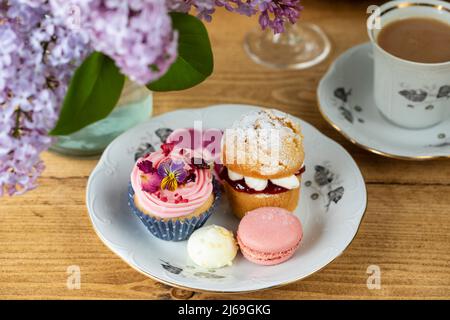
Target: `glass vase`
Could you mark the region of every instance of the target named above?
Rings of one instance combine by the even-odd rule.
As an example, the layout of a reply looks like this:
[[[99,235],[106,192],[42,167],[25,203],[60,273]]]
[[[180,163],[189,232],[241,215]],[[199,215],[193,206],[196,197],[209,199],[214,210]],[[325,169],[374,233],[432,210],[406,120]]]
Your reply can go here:
[[[153,108],[153,101],[152,92],[144,86],[139,85],[129,80],[126,80],[121,96],[116,106],[113,110],[107,117],[84,128],[72,134],[65,136],[58,136],[55,142],[49,150],[66,155],[73,156],[92,156],[101,154],[111,141],[130,128],[146,120],[151,116]]]

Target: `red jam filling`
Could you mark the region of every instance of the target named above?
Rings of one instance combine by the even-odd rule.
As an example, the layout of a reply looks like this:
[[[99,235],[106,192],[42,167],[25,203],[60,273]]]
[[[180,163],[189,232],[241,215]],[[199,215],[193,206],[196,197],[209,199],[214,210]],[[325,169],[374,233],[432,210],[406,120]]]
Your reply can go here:
[[[276,194],[288,191],[290,190],[280,186],[274,184],[269,180],[267,185],[265,189],[261,191],[257,191],[247,186],[244,179],[234,181],[230,179],[228,175],[228,171],[226,167],[224,167],[220,173],[220,178],[228,183],[232,187],[236,190],[240,192],[245,192],[251,194],[258,194],[262,193],[269,194]],[[296,177],[302,175],[305,171],[304,165],[299,171],[295,173]]]

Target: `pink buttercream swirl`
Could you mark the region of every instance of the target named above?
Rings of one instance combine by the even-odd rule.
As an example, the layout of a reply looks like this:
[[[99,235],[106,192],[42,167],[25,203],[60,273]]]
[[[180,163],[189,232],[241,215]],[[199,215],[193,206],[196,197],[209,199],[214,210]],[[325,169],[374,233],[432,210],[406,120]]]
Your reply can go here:
[[[192,213],[207,201],[213,191],[212,176],[210,169],[200,169],[190,165],[190,160],[193,154],[190,150],[176,148],[166,156],[162,150],[151,153],[145,157],[138,159],[131,173],[131,183],[137,199],[137,205],[153,215],[163,218],[175,218],[184,216]],[[143,191],[141,178],[143,173],[136,165],[144,160],[148,160],[152,162],[154,167],[158,167],[159,163],[170,160],[177,162],[184,161],[186,170],[192,170],[195,176],[195,180],[184,184],[178,187],[175,191],[161,190],[151,193]],[[181,197],[185,201],[176,201]]]

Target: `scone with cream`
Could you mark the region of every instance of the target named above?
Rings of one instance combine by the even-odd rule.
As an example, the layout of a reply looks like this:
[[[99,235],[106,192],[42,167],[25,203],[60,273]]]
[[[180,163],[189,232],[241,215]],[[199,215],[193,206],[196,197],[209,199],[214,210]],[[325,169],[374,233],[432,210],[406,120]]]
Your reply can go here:
[[[292,211],[296,208],[299,199],[301,175],[304,171],[304,159],[303,138],[299,124],[286,114],[274,109],[261,109],[245,115],[233,124],[231,128],[226,130],[222,142],[222,160],[224,167],[221,173],[223,184],[234,213],[237,217],[242,218],[245,213],[260,207],[279,207]]]

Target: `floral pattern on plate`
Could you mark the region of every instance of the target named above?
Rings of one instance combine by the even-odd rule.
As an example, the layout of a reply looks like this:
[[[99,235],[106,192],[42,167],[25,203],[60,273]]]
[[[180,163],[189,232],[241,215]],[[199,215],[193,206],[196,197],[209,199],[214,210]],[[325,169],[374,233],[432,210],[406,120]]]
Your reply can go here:
[[[323,201],[325,210],[329,211],[331,203],[337,204],[342,199],[344,195],[345,189],[340,179],[339,174],[334,173],[331,167],[331,163],[327,161],[322,165],[315,165],[314,168],[315,172],[313,181],[309,180],[304,182],[304,186],[312,190],[310,197],[312,200],[316,200],[320,199]]]

